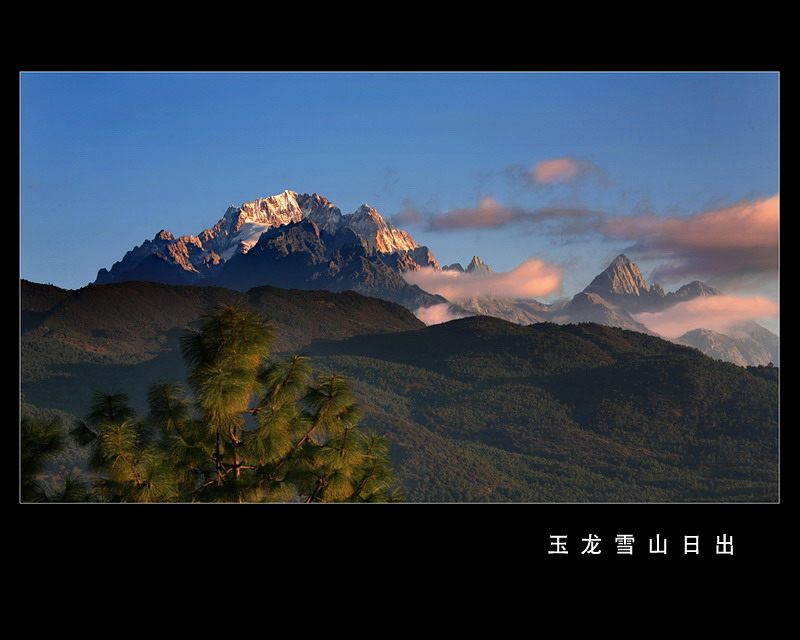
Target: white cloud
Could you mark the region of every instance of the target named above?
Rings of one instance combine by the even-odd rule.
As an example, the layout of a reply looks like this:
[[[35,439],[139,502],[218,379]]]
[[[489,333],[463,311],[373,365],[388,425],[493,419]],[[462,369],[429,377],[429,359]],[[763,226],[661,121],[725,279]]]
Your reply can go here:
[[[411,284],[415,284],[426,291],[441,295],[451,301],[474,297],[532,298],[545,296],[560,290],[562,274],[561,269],[536,258],[531,258],[509,272],[482,274],[463,272],[438,270],[428,267],[415,271],[404,272],[403,276]]]
[[[439,324],[464,317],[464,316],[453,313],[448,302],[426,307],[417,308],[414,312],[415,316],[428,325]]]
[[[636,314],[633,317],[653,331],[668,338],[675,338],[691,330],[700,328],[723,333],[727,331],[734,325],[747,321],[776,317],[778,313],[778,305],[774,301],[761,297],[741,297],[729,295],[720,295],[698,298],[677,304],[661,312]]]

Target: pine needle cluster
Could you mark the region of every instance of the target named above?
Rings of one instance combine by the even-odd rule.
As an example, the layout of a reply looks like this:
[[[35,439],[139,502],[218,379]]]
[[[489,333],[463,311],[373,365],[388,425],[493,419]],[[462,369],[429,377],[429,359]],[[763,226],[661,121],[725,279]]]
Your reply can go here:
[[[67,433],[59,419],[35,419],[29,416],[23,416],[21,423],[20,469],[21,473],[20,498],[23,502],[87,502],[92,500],[92,491],[84,479],[71,473],[67,473],[58,484],[48,483],[43,480],[48,463],[65,449],[67,442]]]

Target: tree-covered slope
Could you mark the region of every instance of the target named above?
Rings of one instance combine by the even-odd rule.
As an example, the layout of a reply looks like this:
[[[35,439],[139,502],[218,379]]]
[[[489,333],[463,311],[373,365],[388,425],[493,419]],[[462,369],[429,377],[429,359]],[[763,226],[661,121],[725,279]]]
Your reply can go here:
[[[399,305],[349,292],[338,293],[316,290],[290,290],[273,287],[257,287],[245,293],[217,287],[178,286],[147,282],[127,282],[102,285],[91,285],[75,291],[66,291],[22,280],[21,288],[23,354],[23,377],[41,358],[37,354],[45,351],[54,362],[134,363],[143,361],[174,347],[181,332],[197,324],[202,315],[219,305],[243,303],[269,321],[276,330],[276,352],[300,350],[317,338],[342,338],[359,334],[414,329],[424,326],[411,312]]]
[[[315,371],[346,374],[364,414],[364,424],[389,434],[396,471],[408,499],[421,502],[688,502],[725,501],[772,502],[778,500],[778,369],[745,368],[713,360],[694,349],[640,333],[593,324],[559,325],[548,323],[522,326],[495,318],[472,317],[426,328],[402,307],[351,293],[305,292],[258,288],[244,294],[213,288],[126,283],[87,288],[55,301],[38,324],[28,326],[23,336],[23,371],[30,374],[22,389],[30,405],[82,415],[95,388],[126,392],[141,411],[149,384],[158,379],[179,379],[185,370],[177,346],[178,336],[202,314],[206,304],[245,296],[247,303],[274,323],[282,349],[310,352]],[[57,361],[47,345],[64,349]],[[26,352],[39,358],[26,365]]]
[[[464,483],[456,471],[448,475],[452,486],[461,486],[463,499],[550,501],[774,501],[777,497],[777,378],[770,380],[760,372],[713,360],[694,350],[643,334],[591,324],[562,326],[543,324],[522,327],[491,318],[468,318],[416,331],[380,336],[359,336],[343,341],[317,343],[324,364],[346,370],[367,397],[381,397],[389,412],[368,406],[367,419],[395,420],[394,429],[403,434],[397,445],[416,440],[420,428],[456,444],[461,455],[476,455],[484,464],[480,482]],[[401,475],[435,474],[437,466],[428,451],[420,450],[401,459]],[[513,477],[527,479],[521,488],[508,479]]]

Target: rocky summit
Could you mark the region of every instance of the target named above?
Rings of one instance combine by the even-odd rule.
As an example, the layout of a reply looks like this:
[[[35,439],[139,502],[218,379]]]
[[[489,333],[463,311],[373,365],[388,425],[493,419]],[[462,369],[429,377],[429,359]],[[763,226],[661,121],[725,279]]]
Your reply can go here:
[[[585,293],[610,294],[641,295],[648,292],[647,284],[641,273],[640,269],[624,255],[618,255],[602,273],[598,274],[585,289]]]
[[[609,301],[617,303],[630,313],[634,313],[657,310],[663,307],[665,295],[663,288],[658,283],[648,286],[638,266],[632,262],[624,254],[616,257],[603,272],[597,275],[583,291],[587,294],[596,294]]]
[[[230,205],[218,222],[195,236],[182,236],[175,238],[168,230],[162,230],[151,240],[147,240],[140,246],[135,247],[109,269],[100,269],[95,284],[134,280],[168,281],[183,284],[197,284],[197,280],[206,280],[205,285],[219,273],[220,266],[239,254],[246,254],[254,247],[264,232],[298,223],[302,220],[310,221],[326,232],[333,235],[346,228],[352,231],[371,254],[398,254],[397,263],[412,268],[431,265],[431,258],[419,265],[414,258],[421,248],[407,232],[395,228],[375,210],[364,204],[353,213],[344,215],[328,200],[316,194],[302,194],[287,190],[280,194],[244,203],[238,207]]]
[[[382,217],[378,211],[365,204],[352,213],[344,214],[326,198],[287,190],[280,194],[228,207],[221,219],[195,236],[175,236],[163,228],[153,238],[127,252],[123,258],[109,269],[100,269],[94,284],[105,284],[127,281],[149,281],[162,283],[219,286],[242,290],[262,285],[338,291],[353,290],[415,308],[444,302],[443,298],[435,296],[405,282],[401,272],[427,267],[440,268],[429,248],[418,245],[407,232],[396,228]]]

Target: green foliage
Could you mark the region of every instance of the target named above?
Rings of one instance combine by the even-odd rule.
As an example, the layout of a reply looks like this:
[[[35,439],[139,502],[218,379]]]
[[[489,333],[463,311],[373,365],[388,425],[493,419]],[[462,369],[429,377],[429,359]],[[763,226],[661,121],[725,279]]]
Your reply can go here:
[[[166,285],[150,282],[127,282],[104,285],[91,285],[73,292],[22,280],[21,285],[22,327],[22,376],[25,383],[72,374],[85,375],[85,363],[105,367],[142,363],[177,346],[178,337],[192,327],[197,328],[198,317],[220,306],[235,306],[241,301],[277,327],[274,351],[288,353],[299,351],[314,339],[340,338],[359,334],[418,328],[424,325],[410,312],[396,304],[348,292],[308,291],[287,290],[274,287],[258,287],[245,293],[216,287]]]
[[[59,422],[55,420],[47,421],[35,421],[26,416],[21,421],[21,457],[22,497],[23,501],[44,501],[46,497],[37,477],[44,469],[47,458],[61,451],[65,441],[63,430]]]
[[[568,333],[567,345],[575,334],[609,344],[601,366],[571,368],[545,352],[535,364],[505,358],[506,367],[480,370],[475,361],[492,360],[494,345],[485,349],[478,339],[466,340],[471,354],[459,353],[455,344],[447,359],[421,362],[426,366],[405,364],[416,344],[403,345],[396,335],[370,340],[383,359],[342,354],[315,358],[320,370],[346,370],[368,421],[380,422],[392,435],[397,473],[410,500],[421,502],[649,502],[775,501],[777,497],[778,459],[777,444],[778,406],[777,385],[733,364],[719,362],[649,336],[597,326],[534,327],[528,327],[535,340],[539,331]]]
[[[59,408],[65,425],[86,410],[85,390],[104,386],[110,378],[131,394],[129,403],[147,420],[139,421],[156,435],[151,439],[180,472],[179,487],[213,477],[215,445],[197,402],[198,390],[189,384],[151,382],[181,378],[186,369],[181,358],[179,336],[217,303],[233,304],[240,297],[277,327],[272,353],[311,352],[316,373],[329,377],[344,372],[364,416],[359,426],[379,426],[391,436],[391,457],[406,498],[418,502],[639,502],[776,501],[778,497],[778,367],[739,367],[707,358],[696,350],[643,334],[593,324],[565,325],[542,323],[525,327],[493,318],[474,317],[421,329],[396,306],[358,295],[259,288],[244,294],[211,287],[176,287],[149,283],[92,286],[75,292],[39,291],[32,297],[24,292],[22,355],[24,411],[46,421],[56,416],[31,406]],[[240,433],[241,444],[220,443],[224,463],[233,464],[237,453],[251,465],[270,470],[263,475],[242,467],[238,482],[243,496],[260,492],[264,500],[305,500],[288,479],[320,469],[306,463],[310,457],[329,465],[336,450],[335,434],[316,426],[299,451],[294,447],[314,427],[314,410],[306,393],[322,385],[313,378],[307,357],[266,361],[258,374]],[[39,480],[54,495],[53,476],[96,474],[84,466],[85,450],[69,440],[64,450],[49,457]],[[229,499],[233,489],[211,485],[181,499]],[[323,466],[331,492],[342,479],[332,466]],[[87,427],[91,449],[97,429]],[[330,451],[322,449],[323,437],[330,438]]]
[[[136,416],[125,393],[96,393],[84,420],[76,422],[70,434],[77,443],[90,449],[88,467],[98,476],[93,489],[96,498],[114,502],[364,502],[400,500],[384,437],[358,429],[361,412],[355,403],[346,379],[339,374],[319,376],[311,383],[311,368],[307,356],[267,360],[275,334],[254,312],[227,305],[206,316],[200,329],[185,336],[181,345],[194,398],[185,397],[181,384],[158,382],[148,392],[149,414],[143,418]],[[76,482],[71,482],[64,492],[77,495]]]
[[[20,497],[23,502],[86,502],[91,500],[91,494],[84,479],[68,473],[61,484],[53,483],[45,474],[47,464],[55,457],[63,452],[67,446],[67,436],[59,418],[49,419],[34,418],[30,415],[24,415],[21,421],[21,493]]]

